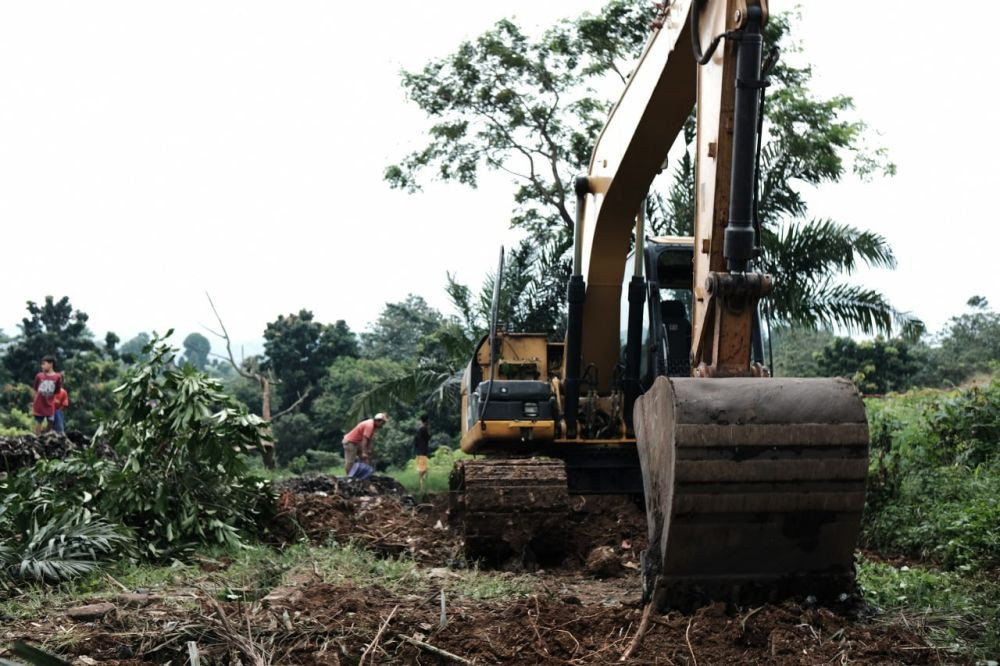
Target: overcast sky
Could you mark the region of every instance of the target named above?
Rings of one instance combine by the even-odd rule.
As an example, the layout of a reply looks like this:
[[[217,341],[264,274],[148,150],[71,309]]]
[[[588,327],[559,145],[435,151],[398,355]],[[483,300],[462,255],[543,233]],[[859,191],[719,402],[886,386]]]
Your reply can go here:
[[[512,187],[503,176],[488,177],[477,192],[457,185],[434,185],[418,196],[390,190],[382,179],[383,168],[422,144],[427,121],[402,93],[398,70],[416,68],[509,15],[536,29],[575,12],[600,9],[602,2],[557,0],[382,2],[376,3],[213,1],[3,2],[0,6],[0,207],[4,241],[0,297],[0,328],[13,334],[27,301],[65,295],[88,314],[95,334],[113,330],[125,339],[142,330],[176,328],[181,336],[215,323],[204,294],[210,292],[235,340],[252,345],[275,316],[308,307],[323,321],[343,320],[360,332],[386,303],[416,292],[446,312],[445,272],[476,285],[494,262],[499,245],[516,237],[508,229]],[[876,130],[900,170],[896,178],[838,184],[809,194],[813,214],[875,230],[887,236],[899,259],[898,270],[861,273],[857,281],[881,288],[900,309],[914,311],[935,331],[975,293],[1000,306],[1000,288],[993,272],[999,235],[991,207],[1000,142],[993,124],[998,51],[969,29],[969,12],[946,11],[942,4],[919,1],[811,0],[794,32],[814,68],[817,93],[853,95],[859,114]],[[974,25],[994,25],[1000,5],[975,2]],[[772,10],[789,9],[793,2],[771,0]]]

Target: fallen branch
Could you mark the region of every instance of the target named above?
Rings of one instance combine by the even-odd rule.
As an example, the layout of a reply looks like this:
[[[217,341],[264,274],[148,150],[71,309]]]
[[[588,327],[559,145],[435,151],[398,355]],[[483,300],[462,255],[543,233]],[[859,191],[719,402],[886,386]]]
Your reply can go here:
[[[128,593],[132,591],[108,573],[104,573],[105,577],[122,591]]]
[[[530,610],[526,613],[537,638],[537,643],[545,654],[539,656],[546,657],[549,655],[546,645],[540,634],[538,627],[537,619],[540,615],[540,609],[537,594],[534,598],[536,609],[536,613],[533,620]]]
[[[685,634],[685,639],[692,658],[693,666],[697,666],[697,661],[690,638],[690,631],[693,621],[693,617],[689,619],[689,620]]]
[[[764,605],[759,607],[751,610],[746,616],[742,618],[741,623],[741,634],[744,634],[746,631],[746,625],[748,620],[754,615],[764,608]]]
[[[643,612],[637,632],[629,646],[619,659],[620,663],[628,660],[640,644],[649,626],[649,619],[653,604],[651,600],[646,606]]]
[[[398,603],[391,611],[380,627],[372,641],[361,655],[359,662],[359,666],[363,666],[366,657],[370,654],[372,655],[369,663],[374,665],[374,651],[376,650],[382,635],[395,613],[399,606]]]
[[[468,666],[473,666],[473,662],[469,660],[429,644],[401,634],[396,634],[400,639],[417,647],[460,664],[464,664]]]

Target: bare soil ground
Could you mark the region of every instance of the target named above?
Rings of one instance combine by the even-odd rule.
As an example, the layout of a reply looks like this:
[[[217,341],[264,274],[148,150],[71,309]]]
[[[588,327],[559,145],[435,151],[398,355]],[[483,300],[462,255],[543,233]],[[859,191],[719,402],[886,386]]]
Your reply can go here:
[[[203,584],[180,580],[151,592],[109,588],[72,604],[110,602],[99,617],[71,620],[68,607],[41,608],[33,617],[3,623],[0,634],[3,645],[21,639],[54,647],[75,664],[187,664],[193,642],[202,664],[573,664],[617,664],[639,629],[642,612],[639,596],[638,554],[645,545],[645,520],[639,507],[627,498],[577,499],[570,528],[579,534],[577,550],[557,569],[484,574],[462,569],[460,539],[448,530],[445,498],[415,506],[398,489],[379,487],[364,491],[315,480],[286,487],[281,497],[281,514],[272,529],[277,540],[292,541],[303,535],[315,544],[352,543],[386,561],[401,557],[416,564],[397,579],[346,580],[303,562],[280,576],[259,595],[233,600]],[[936,664],[947,658],[906,627],[842,614],[832,610],[788,602],[729,612],[721,604],[702,608],[691,614],[653,614],[641,644],[628,661],[634,664]],[[618,560],[600,571],[600,579],[588,573],[587,557],[598,546]],[[511,593],[493,595],[473,593],[458,583],[477,577]],[[442,625],[441,590],[446,590],[445,620]]]

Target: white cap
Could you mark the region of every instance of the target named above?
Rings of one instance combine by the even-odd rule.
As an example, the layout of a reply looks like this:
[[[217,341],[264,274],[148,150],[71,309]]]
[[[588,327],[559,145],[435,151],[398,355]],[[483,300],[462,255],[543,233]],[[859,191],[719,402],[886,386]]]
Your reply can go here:
[[[387,417],[384,413],[380,412],[374,415],[373,419],[375,420],[388,421]]]

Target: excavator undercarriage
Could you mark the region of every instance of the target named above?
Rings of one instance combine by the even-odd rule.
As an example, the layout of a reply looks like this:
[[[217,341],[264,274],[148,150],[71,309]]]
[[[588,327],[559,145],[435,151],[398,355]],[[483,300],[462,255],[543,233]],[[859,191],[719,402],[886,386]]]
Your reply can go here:
[[[570,507],[565,466],[560,460],[528,458],[524,459],[482,459],[458,462],[453,469],[450,478],[449,520],[463,532],[466,558],[495,566],[511,563],[518,567],[531,567],[538,564],[559,563],[571,545],[568,541],[572,537],[564,528]]]

